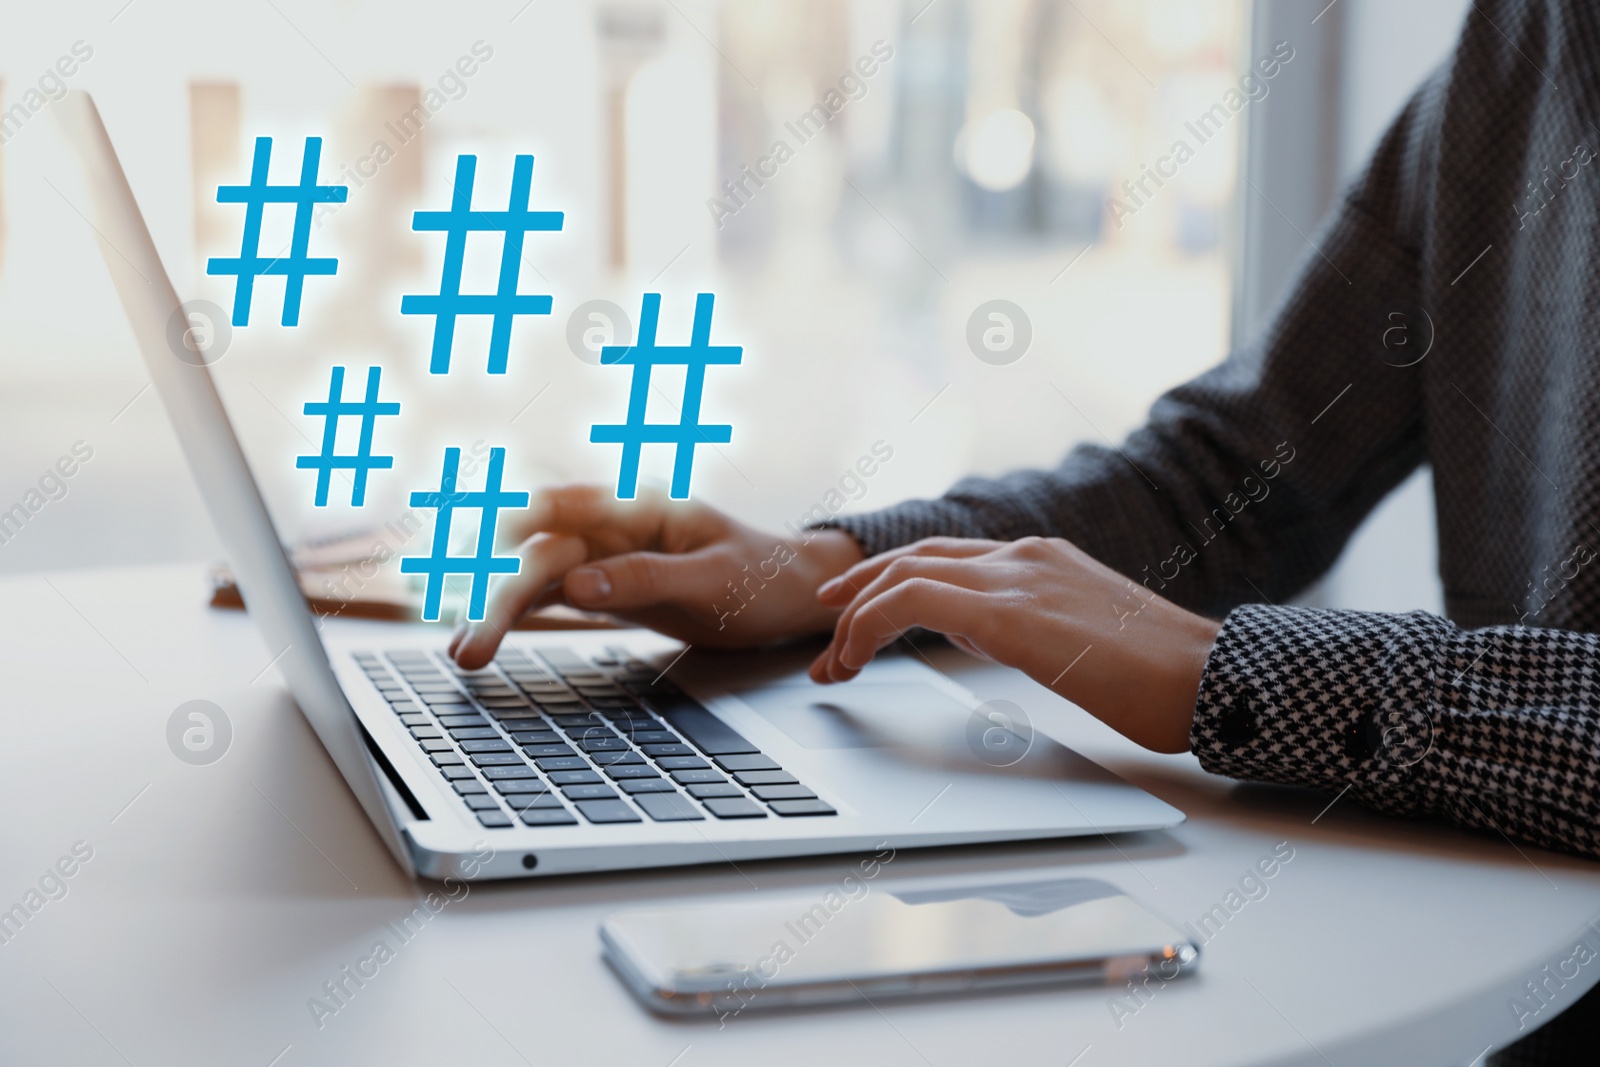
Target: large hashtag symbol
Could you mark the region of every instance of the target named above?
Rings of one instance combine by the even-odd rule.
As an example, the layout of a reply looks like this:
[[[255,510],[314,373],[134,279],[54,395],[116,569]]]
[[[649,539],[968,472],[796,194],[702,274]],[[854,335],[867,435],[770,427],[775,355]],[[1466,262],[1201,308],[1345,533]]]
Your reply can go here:
[[[618,499],[635,499],[643,443],[676,443],[670,498],[688,499],[695,444],[729,443],[733,428],[729,425],[701,425],[699,421],[706,366],[713,364],[740,364],[743,355],[741,346],[710,346],[709,338],[714,296],[710,292],[697,295],[691,342],[688,346],[659,346],[655,343],[661,294],[649,293],[643,295],[638,342],[630,346],[603,346],[600,363],[633,365],[627,420],[624,424],[593,424],[590,442],[623,444],[617,492]],[[651,367],[662,364],[686,366],[684,395],[678,423],[646,423]]]
[[[403,557],[400,568],[402,573],[419,573],[427,575],[422,620],[437,621],[446,574],[466,574],[472,576],[467,619],[475,621],[483,619],[489,576],[496,573],[517,574],[521,568],[520,556],[496,557],[493,552],[498,515],[501,508],[527,508],[530,497],[528,493],[502,491],[501,484],[505,448],[491,448],[484,491],[475,493],[456,490],[460,448],[446,448],[439,492],[420,491],[411,493],[410,506],[438,509],[430,555],[423,557]],[[449,535],[453,513],[457,508],[482,509],[475,554],[455,557],[449,555]]]
[[[436,316],[429,372],[441,375],[449,371],[457,317],[463,315],[493,315],[493,322],[488,358],[488,374],[505,374],[514,315],[550,314],[552,301],[549,295],[519,295],[517,291],[525,234],[529,231],[561,231],[564,213],[528,211],[534,156],[516,155],[507,211],[472,211],[471,204],[477,156],[463,153],[458,159],[450,211],[416,211],[411,225],[414,231],[444,231],[447,237],[439,294],[404,295],[400,313]],[[501,231],[504,236],[497,291],[492,294],[464,294],[460,292],[467,234],[476,231]]]
[[[285,326],[298,326],[304,278],[308,275],[332,275],[337,272],[337,257],[310,258],[308,248],[315,203],[347,201],[348,186],[316,184],[321,148],[321,138],[306,137],[300,184],[272,186],[267,183],[272,137],[256,138],[250,185],[244,186],[218,186],[217,202],[247,204],[241,252],[238,258],[211,257],[206,266],[207,275],[237,275],[232,325],[241,327],[249,324],[254,282],[258,275],[285,275],[286,281],[281,323]],[[263,209],[267,203],[295,203],[294,233],[288,254],[266,259],[259,254]]]
[[[364,506],[368,470],[393,468],[393,456],[375,456],[371,454],[374,424],[377,416],[399,414],[399,403],[378,401],[381,367],[369,367],[364,401],[343,402],[345,367],[333,366],[331,375],[328,399],[325,403],[309,402],[304,405],[304,414],[325,416],[323,439],[320,454],[297,457],[296,468],[318,470],[315,506],[326,507],[331,474],[334,469],[349,469],[355,472],[351,502],[352,506]],[[355,454],[341,455],[336,453],[338,419],[346,416],[360,416],[359,440]]]

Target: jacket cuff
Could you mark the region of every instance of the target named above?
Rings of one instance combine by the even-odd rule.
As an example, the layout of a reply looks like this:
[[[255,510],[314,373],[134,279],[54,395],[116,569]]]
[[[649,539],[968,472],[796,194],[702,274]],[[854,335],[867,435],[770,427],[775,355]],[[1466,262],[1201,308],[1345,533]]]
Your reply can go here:
[[[1228,615],[1204,670],[1191,733],[1191,747],[1207,771],[1240,779],[1287,783],[1333,790],[1381,785],[1402,809],[1415,805],[1417,788],[1411,771],[1432,750],[1434,739],[1430,710],[1438,693],[1434,668],[1451,625],[1422,611],[1401,615],[1254,605],[1238,608]]]
[[[854,515],[840,515],[819,523],[808,524],[807,528],[827,528],[840,529],[850,534],[869,557],[925,538],[939,536],[962,537],[984,537],[989,535],[973,523],[968,510],[945,500],[913,500],[878,511]]]

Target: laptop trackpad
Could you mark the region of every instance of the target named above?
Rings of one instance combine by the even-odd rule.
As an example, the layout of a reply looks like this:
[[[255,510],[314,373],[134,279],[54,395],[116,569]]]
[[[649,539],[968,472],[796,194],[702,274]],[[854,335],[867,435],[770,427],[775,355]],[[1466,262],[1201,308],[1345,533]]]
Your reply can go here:
[[[961,742],[970,710],[931,686],[917,683],[874,684],[857,682],[846,686],[830,687],[808,686],[757,688],[737,692],[738,697],[798,744],[811,750],[899,747],[928,747],[942,749]]]
[[[812,684],[755,686],[734,691],[733,696],[796,744],[809,750],[870,750],[876,770],[936,771],[948,784],[970,776],[991,783],[998,779],[1109,780],[1109,774],[1024,722],[1013,725],[983,714],[931,684],[911,680],[871,682],[860,680],[829,688]]]
[[[926,685],[856,685],[852,694],[839,689],[819,689],[789,686],[767,689],[747,689],[738,697],[805,749],[878,749],[894,743],[882,725],[914,717],[930,721],[930,710],[941,710],[947,718],[951,709],[962,713],[962,705]]]

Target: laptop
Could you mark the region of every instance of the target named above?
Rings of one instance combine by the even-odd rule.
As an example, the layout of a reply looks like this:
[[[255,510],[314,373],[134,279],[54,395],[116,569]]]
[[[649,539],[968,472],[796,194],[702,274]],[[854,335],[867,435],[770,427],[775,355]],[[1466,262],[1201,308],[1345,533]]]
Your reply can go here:
[[[513,633],[489,668],[464,672],[444,654],[446,635],[437,626],[319,623],[308,608],[204,360],[177,358],[167,338],[180,306],[91,96],[74,90],[51,108],[85,169],[97,239],[152,380],[174,427],[245,600],[298,705],[387,847],[410,875],[431,878],[506,878],[893,849],[1059,838],[1171,827],[1183,814],[1049,739],[977,712],[977,698],[912,656],[886,656],[848,685],[821,688],[805,677],[805,654],[702,655],[644,630]],[[996,729],[1004,751],[1022,755],[992,758]]]

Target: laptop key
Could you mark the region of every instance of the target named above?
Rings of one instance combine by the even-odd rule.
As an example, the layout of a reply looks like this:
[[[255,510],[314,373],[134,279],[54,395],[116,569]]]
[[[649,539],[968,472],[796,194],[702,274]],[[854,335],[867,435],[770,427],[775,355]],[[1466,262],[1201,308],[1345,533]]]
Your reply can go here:
[[[423,709],[421,705],[408,699],[405,700],[391,701],[391,709],[397,714],[407,714],[420,713]]]
[[[619,737],[598,737],[582,739],[578,744],[586,752],[604,752],[629,751],[628,742]]]
[[[697,756],[664,756],[656,759],[656,765],[666,771],[689,770],[709,770],[711,766]]]
[[[653,793],[638,795],[633,798],[636,804],[641,808],[655,821],[703,821],[704,817],[693,802],[675,793]]]
[[[725,771],[730,772],[773,770],[781,770],[780,764],[763,754],[741,754],[739,755],[726,755],[714,757],[714,762]]]
[[[512,746],[506,741],[496,736],[491,739],[464,740],[459,743],[462,750],[468,753],[480,753],[509,751]]]
[[[519,760],[515,765],[499,765],[482,767],[482,772],[485,777],[491,780],[516,779],[530,779],[537,778],[534,770]]]
[[[453,750],[450,742],[440,737],[422,739],[418,742],[424,751],[431,753],[447,751]]]
[[[606,767],[605,772],[610,778],[619,780],[626,779],[644,779],[660,777],[654,769],[644,764],[624,764]]]
[[[725,778],[712,769],[691,769],[671,772],[671,777],[681,784],[701,784],[726,782]]]
[[[488,720],[475,713],[441,713],[438,720],[442,726],[448,729],[467,727],[488,727]]]
[[[797,784],[798,780],[789,773],[779,770],[737,771],[733,776],[736,781],[745,786],[774,785],[788,785]]]
[[[537,710],[531,708],[505,709],[490,708],[489,714],[495,719],[513,729],[534,728],[549,729],[549,724]]]
[[[463,765],[447,765],[439,767],[443,776],[452,781],[462,781],[475,780],[475,776],[470,768]]]
[[[501,811],[497,809],[493,811],[480,811],[476,813],[481,824],[489,828],[505,828],[513,825],[512,819]]]
[[[525,766],[524,761],[516,752],[487,752],[475,753],[471,755],[471,762],[477,766],[482,767]]]
[[[595,784],[602,784],[605,780],[594,771],[586,770],[570,770],[549,772],[548,777],[553,784],[560,785]]]
[[[770,802],[770,806],[781,816],[824,816],[837,814],[835,809],[823,801],[813,798],[810,799],[776,800]]]
[[[757,818],[766,816],[766,812],[758,805],[744,797],[710,798],[701,802],[714,815],[722,819]]]
[[[551,793],[541,793],[537,794],[513,794],[505,797],[506,802],[515,813],[531,810],[564,810],[564,806],[558,797]]]
[[[462,798],[469,808],[476,810],[499,810],[498,802],[486,793],[466,795]]]
[[[453,788],[459,794],[464,796],[470,794],[480,794],[488,792],[486,787],[474,777],[453,782]]]
[[[417,726],[408,728],[410,733],[417,740],[437,739],[443,736],[442,731],[431,725]]]
[[[594,823],[617,823],[642,821],[624,800],[617,799],[576,801],[575,805],[587,820]]]
[[[420,697],[422,702],[430,706],[450,704],[468,704],[467,696],[459,692],[453,691],[449,693],[437,692],[421,692]]]
[[[743,792],[731,783],[723,782],[719,783],[689,784],[686,788],[689,794],[697,799],[707,799],[731,797],[743,797]]]
[[[478,700],[484,707],[492,709],[501,709],[524,708],[531,706],[528,700],[519,697],[496,695],[488,695],[478,694]]]
[[[659,730],[639,730],[631,733],[631,739],[636,745],[679,744],[679,739],[673,734]]]
[[[447,765],[458,765],[464,762],[463,758],[453,750],[430,754],[430,759],[436,766],[443,767]]]
[[[542,770],[547,771],[576,770],[588,770],[588,763],[579,756],[560,756],[558,757],[540,758],[535,760],[536,765]]]
[[[577,755],[570,746],[563,744],[524,744],[523,752],[531,758],[571,756]]]
[[[519,816],[523,823],[531,827],[538,826],[553,826],[576,825],[578,820],[563,808],[559,810],[553,809],[538,809],[521,812]]]
[[[503,794],[528,794],[549,792],[549,785],[541,779],[535,778],[518,778],[514,779],[501,779],[494,782],[495,790]]]
[[[676,793],[677,791],[673,784],[659,777],[623,779],[615,784],[626,793],[634,795],[642,793]]]
[[[638,753],[630,751],[623,751],[619,752],[595,752],[590,757],[595,764],[604,767],[608,767],[627,764],[644,764],[644,759]]]
[[[409,714],[401,714],[399,718],[402,724],[411,727],[419,727],[430,726],[433,720],[429,716],[419,713],[413,713]]]
[[[466,726],[451,728],[449,732],[450,736],[455,739],[465,741],[495,739],[501,739],[498,731],[491,727],[485,726]]]
[[[788,785],[760,785],[752,787],[750,791],[756,797],[764,801],[797,800],[816,799],[816,794],[802,784],[790,784]]]
[[[522,723],[506,722],[506,726],[513,731],[512,740],[521,745],[538,744],[557,744],[564,743],[563,739],[553,731],[527,728]]]
[[[695,750],[689,746],[677,743],[651,744],[641,744],[641,749],[647,755],[653,757],[691,756],[697,755]]]
[[[601,784],[583,784],[564,786],[561,790],[568,799],[577,800],[594,800],[613,799],[617,797],[617,793],[607,785]]]
[[[759,749],[697,702],[685,695],[667,696],[651,695],[649,702],[667,724],[707,755],[758,754]]]

